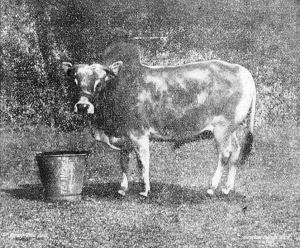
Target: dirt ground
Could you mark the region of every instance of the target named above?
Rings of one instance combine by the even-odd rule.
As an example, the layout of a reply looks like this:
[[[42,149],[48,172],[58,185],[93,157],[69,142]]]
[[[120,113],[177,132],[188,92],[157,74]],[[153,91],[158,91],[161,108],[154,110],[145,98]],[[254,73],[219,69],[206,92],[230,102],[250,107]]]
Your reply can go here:
[[[131,176],[130,191],[124,198],[116,194],[119,185],[120,171],[116,152],[104,149],[99,144],[92,146],[93,152],[88,161],[87,171],[82,201],[74,203],[70,202],[44,202],[43,189],[39,181],[37,167],[34,161],[34,155],[43,141],[41,137],[32,138],[34,129],[21,137],[15,133],[2,133],[1,157],[0,198],[0,247],[173,247],[300,247],[300,161],[299,128],[274,128],[256,131],[255,148],[249,161],[238,170],[235,192],[226,197],[217,192],[216,196],[210,197],[205,193],[216,166],[217,158],[213,141],[204,141],[188,144],[174,151],[171,145],[162,143],[151,143],[151,183],[152,189],[149,198],[145,199],[138,195],[141,185],[136,182],[137,176],[136,163],[132,157],[130,166]],[[63,135],[55,138],[58,142],[65,139]]]

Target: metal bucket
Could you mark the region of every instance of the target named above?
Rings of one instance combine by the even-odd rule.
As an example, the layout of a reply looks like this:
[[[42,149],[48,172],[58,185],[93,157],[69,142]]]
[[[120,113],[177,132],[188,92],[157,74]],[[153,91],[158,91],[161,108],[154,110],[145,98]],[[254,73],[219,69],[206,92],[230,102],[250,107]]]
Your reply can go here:
[[[73,201],[77,201],[81,200],[84,179],[84,175],[86,166],[86,159],[89,153],[86,151],[59,151],[57,152],[48,152],[37,154],[36,157],[39,169],[41,181],[44,188],[45,198],[52,201],[61,200]]]

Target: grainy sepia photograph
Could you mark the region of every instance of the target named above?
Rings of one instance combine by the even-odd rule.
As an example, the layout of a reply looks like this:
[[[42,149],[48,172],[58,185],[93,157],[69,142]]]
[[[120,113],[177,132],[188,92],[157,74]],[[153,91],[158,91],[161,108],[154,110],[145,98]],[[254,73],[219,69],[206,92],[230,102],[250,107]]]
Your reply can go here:
[[[300,247],[300,164],[299,39],[296,30],[299,25],[299,0],[34,0],[2,0],[0,11],[0,65],[0,248],[120,248],[165,248],[278,247],[293,248]]]

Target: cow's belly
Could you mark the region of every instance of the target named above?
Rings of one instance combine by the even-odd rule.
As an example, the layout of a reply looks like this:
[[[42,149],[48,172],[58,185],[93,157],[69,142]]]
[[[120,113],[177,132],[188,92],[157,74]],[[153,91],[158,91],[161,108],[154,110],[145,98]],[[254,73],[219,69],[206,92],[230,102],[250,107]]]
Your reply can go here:
[[[157,137],[158,139],[162,139],[179,140],[193,137],[198,135],[210,125],[210,119],[213,117],[208,113],[207,108],[202,106],[183,111],[172,109],[166,109],[158,112],[149,119],[150,127],[150,132],[153,138]]]
[[[92,130],[94,137],[96,140],[106,144],[113,149],[118,150],[122,150],[120,149],[129,147],[129,144],[127,139],[123,136],[120,137],[108,136],[103,130],[99,129],[92,129]]]

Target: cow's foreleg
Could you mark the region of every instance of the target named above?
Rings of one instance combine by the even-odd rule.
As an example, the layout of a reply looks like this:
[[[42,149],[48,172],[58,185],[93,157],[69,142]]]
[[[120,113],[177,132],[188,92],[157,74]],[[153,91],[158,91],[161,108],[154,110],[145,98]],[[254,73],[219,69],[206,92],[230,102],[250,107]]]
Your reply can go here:
[[[143,135],[139,137],[136,137],[132,135],[131,138],[135,145],[136,153],[138,157],[139,164],[140,162],[139,166],[142,166],[142,177],[144,184],[144,191],[139,193],[141,194],[140,195],[147,197],[150,190],[150,186],[149,169],[150,158],[149,141],[149,136],[147,135]]]
[[[142,178],[143,170],[143,165],[140,159],[139,160],[139,156],[137,152],[136,154],[137,158],[137,166],[141,176],[140,180],[144,181],[143,180],[143,176]]]
[[[126,150],[121,150],[120,155],[120,163],[122,171],[122,176],[121,187],[118,191],[119,194],[123,196],[125,196],[126,192],[128,189],[128,182],[127,175],[128,173],[129,157],[130,152]]]
[[[225,194],[227,194],[232,190],[234,189],[235,177],[237,169],[237,161],[238,161],[241,148],[238,141],[235,131],[232,135],[231,144],[230,148],[231,148],[230,165],[232,167],[230,167],[227,180],[226,185],[223,189],[222,187],[222,192]]]

